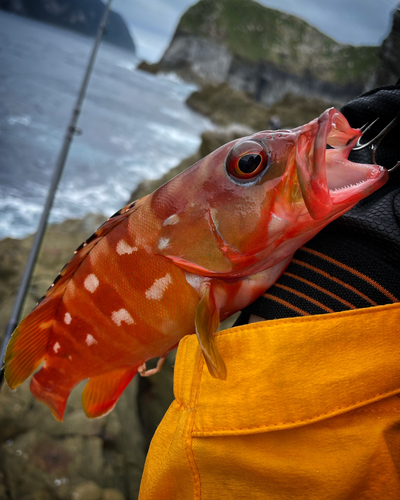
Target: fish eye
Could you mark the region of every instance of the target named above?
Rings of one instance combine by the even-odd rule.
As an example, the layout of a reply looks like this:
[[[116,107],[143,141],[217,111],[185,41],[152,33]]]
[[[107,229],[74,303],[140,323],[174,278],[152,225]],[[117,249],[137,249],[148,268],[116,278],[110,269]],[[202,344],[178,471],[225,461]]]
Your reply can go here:
[[[235,145],[228,154],[226,160],[226,171],[230,177],[243,182],[250,181],[252,180],[265,170],[269,162],[269,158],[266,150],[262,143],[252,140],[247,140]]]

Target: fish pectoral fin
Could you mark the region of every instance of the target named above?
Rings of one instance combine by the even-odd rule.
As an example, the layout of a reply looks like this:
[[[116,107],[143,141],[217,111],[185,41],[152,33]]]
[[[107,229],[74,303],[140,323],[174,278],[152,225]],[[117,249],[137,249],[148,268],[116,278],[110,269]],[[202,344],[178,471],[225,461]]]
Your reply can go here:
[[[222,357],[215,346],[214,335],[219,325],[219,312],[216,306],[209,286],[205,290],[201,299],[196,309],[195,318],[195,327],[197,337],[210,373],[215,378],[225,380],[227,376],[226,366]]]
[[[131,369],[122,369],[109,372],[90,378],[83,391],[82,396],[82,405],[86,415],[90,418],[99,417],[110,412],[115,406],[119,398],[129,383],[137,372],[138,367]]]

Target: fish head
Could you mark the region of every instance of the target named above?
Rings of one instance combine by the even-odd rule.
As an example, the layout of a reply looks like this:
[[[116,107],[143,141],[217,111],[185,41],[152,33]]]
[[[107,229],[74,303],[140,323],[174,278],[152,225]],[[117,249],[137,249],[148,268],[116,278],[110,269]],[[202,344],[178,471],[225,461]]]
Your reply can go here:
[[[240,277],[261,271],[286,258],[331,221],[343,214],[361,200],[383,185],[388,179],[388,172],[382,166],[354,163],[347,159],[362,131],[351,128],[344,116],[332,107],[307,124],[291,130],[263,131],[225,144],[155,192],[151,199],[153,211],[163,222],[155,250],[171,259],[185,269],[205,276]]]

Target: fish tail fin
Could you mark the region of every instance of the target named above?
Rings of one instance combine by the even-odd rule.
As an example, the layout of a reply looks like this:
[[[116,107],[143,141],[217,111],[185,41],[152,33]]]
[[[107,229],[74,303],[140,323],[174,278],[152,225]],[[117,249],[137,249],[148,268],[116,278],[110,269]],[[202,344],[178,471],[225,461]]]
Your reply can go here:
[[[57,420],[62,421],[64,414],[68,397],[69,397],[70,393],[77,383],[77,381],[73,381],[66,378],[61,381],[58,371],[51,367],[44,366],[41,370],[37,372],[31,380],[30,389],[35,398],[45,404],[50,409]]]
[[[83,391],[82,396],[82,402],[83,408],[87,416],[91,418],[99,417],[108,413],[114,408],[120,396],[137,372],[138,367],[130,369],[117,370],[90,378]]]
[[[11,389],[18,387],[28,376],[32,374],[45,358],[53,318],[58,302],[53,300],[48,300],[48,302],[34,311],[23,320],[14,331],[7,348],[5,359],[5,378]]]

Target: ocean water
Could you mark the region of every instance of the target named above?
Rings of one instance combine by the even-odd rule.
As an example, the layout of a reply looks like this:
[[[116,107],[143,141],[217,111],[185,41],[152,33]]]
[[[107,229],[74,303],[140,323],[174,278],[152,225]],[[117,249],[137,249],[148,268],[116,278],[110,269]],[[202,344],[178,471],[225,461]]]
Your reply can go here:
[[[185,106],[185,99],[196,87],[166,76],[155,76],[135,70],[138,60],[128,52],[102,43],[78,124],[83,133],[74,138],[52,210],[50,222],[59,222],[68,218],[79,218],[90,212],[110,215],[123,206],[130,194],[142,179],[156,178],[178,164],[181,159],[193,153],[199,147],[201,131],[213,127],[209,120],[194,113]],[[77,34],[0,11],[0,239],[8,236],[20,238],[36,230],[52,175],[93,44],[93,40]]]

